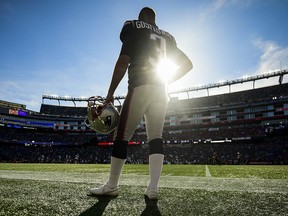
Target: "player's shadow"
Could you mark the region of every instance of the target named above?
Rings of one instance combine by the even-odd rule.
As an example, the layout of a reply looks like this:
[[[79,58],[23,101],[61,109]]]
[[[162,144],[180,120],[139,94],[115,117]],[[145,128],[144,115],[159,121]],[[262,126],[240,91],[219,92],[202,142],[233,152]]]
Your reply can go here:
[[[149,199],[146,195],[145,197],[145,200],[146,206],[142,213],[141,212],[141,216],[161,216],[161,213],[158,208],[157,204],[158,200],[153,200]]]
[[[96,203],[91,207],[87,209],[78,216],[102,216],[105,210],[105,209],[109,203],[113,198],[113,197],[104,196],[95,197],[98,199],[98,202]]]

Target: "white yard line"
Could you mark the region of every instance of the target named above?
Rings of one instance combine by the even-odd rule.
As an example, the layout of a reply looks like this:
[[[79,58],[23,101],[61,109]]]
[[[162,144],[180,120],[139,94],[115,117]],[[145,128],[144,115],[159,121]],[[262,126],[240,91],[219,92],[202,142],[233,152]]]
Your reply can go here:
[[[212,176],[209,170],[208,165],[206,165],[206,177],[212,177]]]
[[[210,191],[237,191],[246,192],[277,193],[288,194],[288,179],[267,179],[245,178],[220,178],[212,177],[214,178],[200,177],[174,176],[161,176],[159,187],[187,189],[198,189]],[[83,183],[100,185],[106,182],[108,178],[108,173],[99,173],[55,172],[43,172],[21,171],[14,171],[0,170],[0,178],[9,179],[20,179],[44,181],[54,181]],[[141,175],[123,174],[120,179],[120,185],[135,186],[147,186],[149,179],[149,175]]]

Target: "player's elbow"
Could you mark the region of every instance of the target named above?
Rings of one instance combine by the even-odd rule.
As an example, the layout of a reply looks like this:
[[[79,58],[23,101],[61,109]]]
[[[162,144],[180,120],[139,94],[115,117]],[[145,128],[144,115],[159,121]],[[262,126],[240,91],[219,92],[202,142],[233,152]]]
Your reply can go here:
[[[193,68],[193,64],[191,60],[189,59],[185,59],[187,60],[183,63],[182,67],[187,74],[190,70],[194,69]]]
[[[188,58],[186,65],[187,63],[187,70],[189,71],[193,69],[193,64],[191,60],[189,59]]]

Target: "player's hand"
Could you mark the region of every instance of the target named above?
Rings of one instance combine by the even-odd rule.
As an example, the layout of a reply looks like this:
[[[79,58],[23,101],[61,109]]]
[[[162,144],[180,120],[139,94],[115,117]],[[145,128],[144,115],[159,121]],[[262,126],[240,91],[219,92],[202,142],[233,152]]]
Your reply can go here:
[[[113,95],[109,95],[109,93],[105,99],[104,104],[105,105],[111,102],[113,105],[114,103],[114,96]]]

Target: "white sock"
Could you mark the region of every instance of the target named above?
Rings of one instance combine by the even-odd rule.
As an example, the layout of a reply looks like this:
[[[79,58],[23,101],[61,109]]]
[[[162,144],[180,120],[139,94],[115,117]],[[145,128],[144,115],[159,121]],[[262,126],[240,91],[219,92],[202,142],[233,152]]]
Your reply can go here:
[[[109,187],[112,188],[118,186],[119,180],[121,174],[122,168],[124,164],[126,161],[126,159],[122,159],[111,156],[110,174],[108,184]]]
[[[150,182],[148,186],[149,189],[153,190],[157,190],[158,188],[158,184],[161,174],[163,165],[164,155],[162,154],[151,154],[153,155],[149,155],[149,166],[150,178]]]

